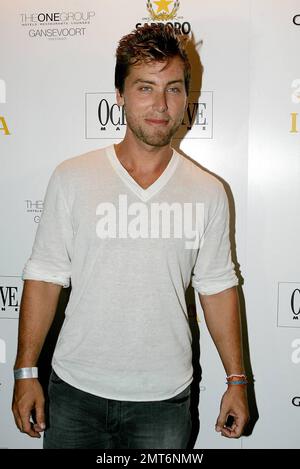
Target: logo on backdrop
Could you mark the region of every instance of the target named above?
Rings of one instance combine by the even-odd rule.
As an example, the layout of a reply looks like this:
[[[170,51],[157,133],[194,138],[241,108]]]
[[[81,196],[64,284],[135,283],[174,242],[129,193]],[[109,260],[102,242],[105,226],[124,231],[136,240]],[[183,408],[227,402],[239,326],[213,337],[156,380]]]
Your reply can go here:
[[[277,323],[278,327],[300,327],[300,283],[288,282],[279,282],[278,287],[278,306]]]
[[[0,114],[0,136],[2,135],[6,135],[4,136],[10,135],[10,133],[7,122],[5,116],[4,116]],[[5,104],[6,102],[6,83],[4,79],[0,79],[0,104]]]
[[[22,280],[20,277],[8,276],[0,276],[0,304],[1,308],[0,315],[0,319],[9,319],[18,318],[19,312],[19,307],[21,295],[22,287]]]
[[[26,201],[25,199],[26,208],[26,212],[29,213],[33,216],[33,220],[35,223],[39,223],[41,215],[43,208],[43,200],[38,200],[34,201],[34,200],[27,199]]]
[[[300,14],[298,14],[293,17],[293,21],[294,25],[299,26],[300,26]]]
[[[0,339],[0,363],[5,364],[6,362],[6,341],[5,343],[4,339]]]
[[[86,139],[121,139],[125,137],[126,123],[126,118],[124,108],[117,105],[114,92],[100,93],[91,93],[85,93],[85,135]],[[202,92],[200,97],[198,92],[190,92],[189,97],[189,101],[182,124],[174,137],[176,139],[181,139],[184,137],[188,139],[213,139],[213,92],[212,91]]]
[[[172,26],[183,34],[189,34],[191,31],[191,24],[186,21],[182,21],[183,17],[178,15],[180,4],[179,0],[160,0],[154,1],[146,0],[146,8],[150,16],[142,18],[143,23],[137,23],[136,26],[137,28],[143,24],[147,23],[158,22],[166,22]],[[180,21],[173,21],[175,20],[182,20]]]
[[[95,16],[95,11],[64,11],[60,12],[44,12],[22,13],[20,14],[21,24],[27,31],[29,38],[45,38],[51,40],[64,40],[75,37],[81,37],[85,36],[87,28],[90,26],[92,21]]]
[[[292,103],[296,105],[300,105],[300,78],[296,78],[298,79],[294,79],[291,85],[292,90],[291,99]],[[293,111],[295,112],[291,112],[291,122],[290,133],[298,133],[300,132],[299,127],[299,123],[298,112]]]
[[[292,400],[292,404],[297,407],[300,407],[300,396],[295,396]]]
[[[2,79],[0,79],[0,104],[5,104],[6,102],[6,84],[4,80]]]
[[[0,135],[4,135],[6,136],[10,135],[10,133],[5,117],[0,115]]]
[[[149,13],[152,20],[157,21],[166,21],[175,19],[180,6],[180,2],[178,0],[174,1],[162,0],[157,1],[153,1],[147,0],[147,9]]]
[[[300,339],[298,338],[296,339],[294,339],[291,345],[292,348],[295,349],[292,353],[291,358],[292,363],[296,364],[300,364]]]
[[[298,288],[296,288],[293,292],[291,298],[291,307],[293,314],[293,319],[298,320],[299,320],[300,310],[300,289]]]

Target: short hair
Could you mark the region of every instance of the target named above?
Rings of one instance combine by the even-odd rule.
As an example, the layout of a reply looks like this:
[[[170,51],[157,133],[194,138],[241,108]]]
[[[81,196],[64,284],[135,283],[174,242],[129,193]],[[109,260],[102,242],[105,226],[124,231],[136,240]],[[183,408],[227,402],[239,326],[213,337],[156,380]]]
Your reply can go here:
[[[147,24],[134,30],[129,34],[123,37],[119,42],[116,54],[115,79],[115,88],[119,90],[121,95],[124,91],[125,79],[129,74],[130,66],[141,63],[148,63],[154,61],[159,61],[163,62],[176,56],[180,57],[184,65],[184,76],[185,88],[187,95],[189,92],[189,88],[191,76],[191,67],[185,47],[188,37],[179,32],[169,24],[157,23],[150,24],[152,25]]]

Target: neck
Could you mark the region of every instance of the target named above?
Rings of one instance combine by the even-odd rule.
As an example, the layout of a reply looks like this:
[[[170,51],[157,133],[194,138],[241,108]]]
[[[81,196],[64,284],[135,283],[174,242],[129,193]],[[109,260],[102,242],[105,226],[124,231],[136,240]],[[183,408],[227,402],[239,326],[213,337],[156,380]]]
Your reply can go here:
[[[149,145],[137,139],[132,137],[126,133],[124,140],[115,146],[116,155],[122,163],[135,170],[145,173],[158,170],[159,168],[167,166],[173,154],[173,150],[170,143],[162,147],[157,147]]]

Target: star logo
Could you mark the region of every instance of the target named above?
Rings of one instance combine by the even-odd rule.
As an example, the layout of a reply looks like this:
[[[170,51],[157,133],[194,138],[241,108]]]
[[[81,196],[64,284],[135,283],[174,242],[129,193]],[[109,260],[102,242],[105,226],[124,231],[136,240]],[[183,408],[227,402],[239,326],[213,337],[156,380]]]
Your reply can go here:
[[[159,0],[153,1],[147,0],[147,8],[152,20],[159,21],[167,21],[172,20],[176,17],[180,4],[179,0]]]
[[[160,13],[162,11],[167,11],[165,12],[169,13],[169,5],[173,3],[173,1],[161,0],[157,1],[152,2],[154,3],[158,6],[157,13]]]

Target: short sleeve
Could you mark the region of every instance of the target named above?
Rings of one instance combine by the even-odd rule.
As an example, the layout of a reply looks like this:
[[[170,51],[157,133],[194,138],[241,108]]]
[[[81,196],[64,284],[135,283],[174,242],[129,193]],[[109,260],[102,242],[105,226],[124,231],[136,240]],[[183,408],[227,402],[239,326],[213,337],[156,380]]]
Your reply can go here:
[[[59,170],[56,168],[52,174],[48,184],[44,201],[43,210],[36,234],[31,255],[24,267],[22,277],[23,280],[31,279],[55,283],[61,285],[66,288],[70,285],[71,271],[71,264],[73,241],[73,233],[71,216],[70,211],[67,205],[61,184]]]
[[[229,234],[229,212],[227,195],[221,183],[219,183],[216,205],[204,233],[204,238],[198,253],[192,276],[192,287],[199,293],[204,295],[215,294],[238,284],[238,280],[234,269],[234,265],[232,261]]]

